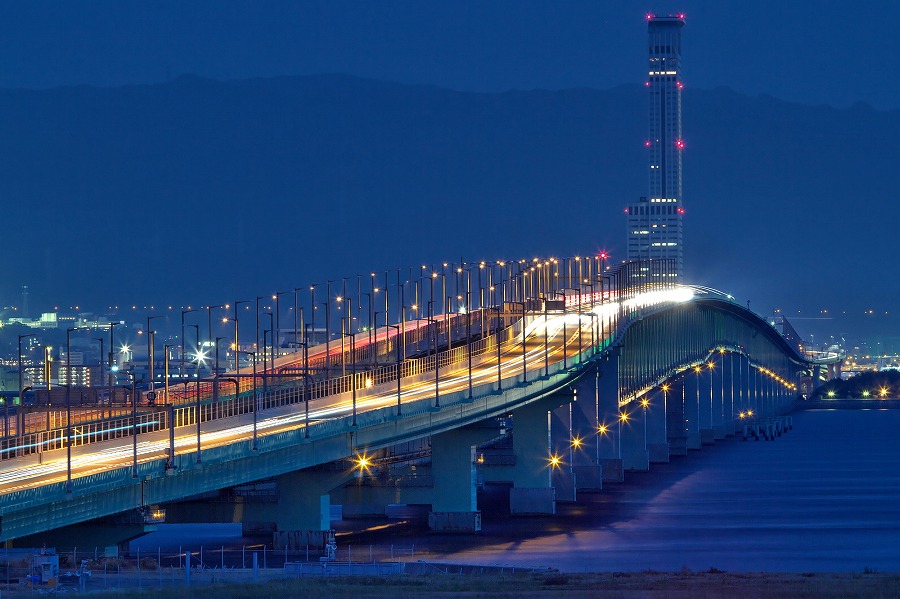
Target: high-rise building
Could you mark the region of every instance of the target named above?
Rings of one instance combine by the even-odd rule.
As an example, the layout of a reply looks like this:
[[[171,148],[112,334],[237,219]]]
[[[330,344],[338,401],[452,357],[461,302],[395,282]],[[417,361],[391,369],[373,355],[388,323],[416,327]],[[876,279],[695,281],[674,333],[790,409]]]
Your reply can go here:
[[[674,267],[665,271],[679,277],[683,274],[682,226],[684,211],[682,204],[682,155],[683,151],[681,97],[683,85],[681,79],[681,30],[684,25],[684,15],[662,17],[647,15],[648,28],[649,64],[647,86],[649,97],[649,135],[645,143],[649,156],[649,194],[626,208],[628,229],[627,256],[628,261],[649,260],[667,260]]]

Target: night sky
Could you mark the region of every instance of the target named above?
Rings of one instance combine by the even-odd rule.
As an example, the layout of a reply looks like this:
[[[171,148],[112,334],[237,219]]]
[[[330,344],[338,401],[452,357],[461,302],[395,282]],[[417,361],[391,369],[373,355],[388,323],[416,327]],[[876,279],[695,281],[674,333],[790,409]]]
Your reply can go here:
[[[885,175],[898,142],[882,138],[865,157],[866,140],[893,135],[877,130],[881,112],[900,110],[900,54],[895,48],[900,2],[839,3],[807,0],[742,2],[683,0],[679,2],[545,1],[488,2],[463,0],[445,3],[413,1],[371,3],[335,1],[322,2],[24,2],[0,4],[0,88],[14,90],[89,85],[103,88],[179,81],[186,73],[220,81],[333,73],[470,92],[586,88],[604,90],[643,83],[646,67],[644,14],[685,13],[684,78],[689,91],[725,87],[754,98],[761,94],[793,103],[845,110],[835,118],[873,124],[871,131],[847,126],[858,168],[853,176],[829,186],[842,189],[821,206],[822,191],[784,186],[788,198],[809,202],[790,217],[802,222],[805,209],[821,219],[799,228],[780,270],[780,285],[763,286],[721,249],[714,250],[708,232],[686,229],[689,249],[717,254],[701,281],[761,301],[758,310],[803,308],[803,316],[824,307],[859,312],[870,307],[886,315],[896,304],[900,282],[883,278],[893,244],[886,236],[868,240],[860,224],[874,222],[868,215],[842,221],[840,206],[882,199],[885,183],[867,188],[866,164]],[[260,281],[208,270],[220,258],[214,240],[200,244],[191,279],[205,294],[154,298],[165,303],[219,303],[279,286],[309,282],[301,277],[338,277],[372,269],[380,270],[460,255],[529,251],[525,244],[475,247],[456,244],[448,257],[444,247],[397,251],[409,264],[361,253],[337,256],[317,273],[290,272],[291,280],[271,282],[270,274],[260,272]],[[92,291],[91,302],[140,303],[121,274],[124,269],[143,281],[166,281],[178,256],[172,247],[169,262],[148,276],[129,260],[126,247],[116,274],[124,283],[110,290],[101,279],[83,287],[39,265],[30,281],[1,268],[0,306],[18,304],[20,285],[31,282],[34,302],[76,303]],[[158,171],[125,176],[126,169],[140,170],[140,145],[119,153],[122,166],[104,193],[88,188],[79,174],[97,169],[89,153],[78,153],[60,172],[74,181],[70,198],[63,183],[43,198],[31,198],[25,176],[5,181],[17,203],[33,201],[60,215],[75,209],[83,198],[120,200],[124,190],[175,170],[157,160]],[[624,224],[616,219],[628,199],[646,192],[645,160],[636,154],[635,174],[599,213],[605,219],[600,240],[585,239],[583,245],[624,242]],[[728,201],[727,192],[698,189],[699,174],[713,175],[686,120],[685,201],[698,212],[713,202]],[[36,229],[15,225],[12,241],[40,251],[43,263],[60,265],[71,245],[62,235],[33,245]],[[339,211],[352,211],[371,181],[361,161],[354,167],[360,178],[341,189],[325,187],[317,201],[327,206],[331,193]],[[196,192],[175,177],[154,189],[190,212],[193,198],[203,196],[205,182],[184,177]],[[31,147],[37,156],[56,147],[54,114],[37,139],[11,140]],[[822,181],[841,169],[846,157],[834,151],[806,168],[822,168]],[[147,245],[164,238],[166,224],[152,227],[155,238],[119,231],[123,238]],[[754,230],[735,233],[742,252],[766,238]],[[120,211],[116,225],[143,221],[149,199],[132,216]],[[645,127],[643,102],[632,116],[637,144]],[[857,324],[844,322],[836,332],[828,321],[818,335],[849,333]],[[218,283],[226,278],[244,281],[247,288],[224,288]],[[442,181],[422,178],[421,198]],[[785,215],[784,205],[765,206],[775,221]],[[256,232],[237,222],[240,234],[252,239]],[[36,169],[29,173],[35,180],[55,176]],[[834,287],[843,287],[843,298],[830,302]],[[212,182],[227,188],[221,173],[213,173]],[[569,252],[557,245],[530,251]],[[807,251],[833,243],[836,252]],[[183,225],[178,235],[189,236],[195,225]],[[170,278],[172,289],[186,289],[180,280]],[[817,235],[832,224],[827,243]],[[562,161],[562,152],[537,160]],[[727,151],[707,147],[707,158]],[[83,134],[91,124],[65,130]],[[234,223],[220,221],[218,227],[229,231]],[[882,323],[869,328],[890,335]],[[103,216],[88,215],[103,227]],[[247,270],[253,261],[232,265]],[[877,242],[876,257],[866,248]],[[189,161],[176,166],[193,170]],[[747,195],[762,198],[764,190]]]
[[[604,89],[639,80],[645,65],[642,14],[686,12],[687,26],[684,42],[685,82],[705,89],[723,85],[748,94],[766,93],[785,100],[845,107],[861,101],[881,109],[900,108],[900,60],[895,37],[900,5],[892,1],[840,2],[816,0],[629,2],[602,0],[547,2],[542,0],[425,2],[414,0],[370,3],[336,0],[317,2],[272,2],[196,1],[128,2],[99,0],[90,2],[5,2],[0,9],[0,86],[13,88],[87,84],[104,86],[158,82],[186,73],[221,79],[336,73],[471,91],[583,87]]]

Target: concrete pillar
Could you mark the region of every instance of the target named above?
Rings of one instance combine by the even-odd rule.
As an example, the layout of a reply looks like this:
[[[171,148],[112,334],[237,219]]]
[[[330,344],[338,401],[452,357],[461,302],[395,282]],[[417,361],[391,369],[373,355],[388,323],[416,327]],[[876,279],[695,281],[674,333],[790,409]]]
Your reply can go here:
[[[699,374],[692,370],[684,374],[684,425],[686,436],[686,443],[687,449],[700,449],[701,445],[701,430],[700,426],[701,398],[701,379]]]
[[[723,362],[723,378],[722,382],[723,390],[723,400],[722,404],[723,412],[722,417],[724,430],[727,436],[733,435],[737,430],[737,398],[735,392],[738,356],[733,352],[729,352],[724,355]]]
[[[496,428],[484,428],[475,426],[451,430],[432,436],[432,472],[434,483],[432,509],[429,519],[429,526],[434,530],[466,532],[478,532],[481,528],[480,513],[477,508],[476,490],[475,453],[476,446],[492,438],[496,433]]]
[[[713,418],[713,387],[714,369],[703,363],[699,374],[695,373],[695,378],[699,377],[699,405],[698,409],[699,421],[699,428],[702,446],[714,443]]]
[[[661,388],[658,388],[648,395],[649,403],[647,411],[648,421],[648,450],[650,463],[667,463],[669,459],[667,404],[668,394],[672,390],[665,391]]]
[[[613,345],[609,350],[604,360],[600,362],[600,372],[598,394],[598,426],[604,427],[604,432],[600,432],[599,445],[597,452],[604,482],[624,482],[624,475],[622,456],[619,450],[619,416],[620,412],[619,403],[620,392],[619,385],[619,359],[621,348]]]
[[[724,439],[726,435],[725,418],[725,390],[724,388],[726,372],[728,365],[724,352],[718,352],[716,359],[711,361],[714,367],[708,370],[709,382],[711,389],[711,427],[713,431],[713,438],[716,440]]]
[[[665,401],[666,405],[667,437],[670,455],[687,455],[687,437],[685,417],[685,386],[683,381],[679,380],[670,384]]]
[[[513,411],[513,452],[516,460],[511,473],[513,487],[510,491],[510,510],[512,515],[529,514],[554,514],[556,497],[552,479],[549,443],[550,430],[549,426],[551,410],[558,406],[558,398],[534,402],[521,407]]]
[[[572,486],[572,500],[577,499],[578,490],[596,491],[602,489],[602,470],[600,464],[600,445],[605,439],[598,432],[600,404],[600,370],[594,368],[572,386],[570,400],[555,412],[556,417],[553,422],[552,448],[554,452],[562,456],[568,465]],[[554,481],[557,491],[557,499],[562,500],[567,498],[561,494],[563,489]]]
[[[628,415],[628,420],[620,423],[617,433],[621,431],[621,449],[624,470],[641,471],[649,470],[649,456],[646,445],[648,440],[648,430],[647,426],[649,417],[648,411],[642,406],[640,401],[635,400],[627,404],[622,411]]]
[[[295,471],[276,477],[276,489],[278,500],[273,510],[277,530],[283,532],[294,532],[325,531],[330,529],[330,499],[329,492],[353,478],[353,472],[327,470],[323,468]]]

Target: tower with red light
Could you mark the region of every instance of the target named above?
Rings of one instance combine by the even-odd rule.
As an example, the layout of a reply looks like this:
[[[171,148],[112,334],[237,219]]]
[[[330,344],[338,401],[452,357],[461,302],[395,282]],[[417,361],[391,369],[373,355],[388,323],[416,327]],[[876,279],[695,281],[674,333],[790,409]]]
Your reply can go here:
[[[649,97],[649,132],[644,144],[648,153],[649,183],[648,195],[626,208],[628,229],[627,257],[628,261],[647,260],[670,260],[674,267],[671,274],[680,278],[683,273],[682,223],[684,212],[682,204],[682,154],[685,148],[682,132],[681,96],[683,87],[681,79],[681,31],[685,22],[683,14],[667,16],[647,15],[649,62],[647,86]]]

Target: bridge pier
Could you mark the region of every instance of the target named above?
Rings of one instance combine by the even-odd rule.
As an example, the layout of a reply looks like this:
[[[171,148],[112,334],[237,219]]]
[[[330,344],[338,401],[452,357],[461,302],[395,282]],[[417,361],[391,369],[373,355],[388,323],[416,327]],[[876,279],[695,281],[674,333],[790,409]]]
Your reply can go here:
[[[724,435],[729,436],[734,435],[737,429],[735,384],[736,378],[737,353],[729,352],[723,355],[723,421]]]
[[[725,384],[727,365],[724,351],[720,351],[718,362],[710,358],[710,364],[713,364],[708,373],[711,392],[711,425],[714,440],[720,440],[724,439],[726,435],[725,416]]]
[[[558,398],[552,397],[525,405],[513,411],[513,429],[512,443],[515,463],[511,470],[511,475],[513,486],[510,490],[510,511],[511,515],[536,514],[555,514],[556,490],[553,478],[552,467],[549,461],[549,454],[551,412],[558,406]]]
[[[650,463],[669,463],[670,452],[668,438],[668,392],[658,388],[648,395],[649,404],[647,409],[648,425],[648,439],[647,443],[648,457]]]
[[[701,446],[701,423],[700,419],[701,409],[701,393],[700,376],[695,370],[694,372],[686,372],[684,376],[684,425],[686,437],[686,447],[690,450],[699,450]]]
[[[639,401],[631,401],[621,410],[628,415],[628,420],[620,423],[621,446],[623,469],[634,471],[649,471],[649,454],[647,449],[648,437],[648,408],[643,408]]]
[[[273,509],[277,531],[291,533],[297,532],[301,534],[318,533],[331,529],[330,518],[330,492],[355,477],[355,471],[333,470],[326,468],[315,468],[286,473],[276,477],[276,486],[277,502]]]
[[[604,360],[600,364],[600,375],[598,381],[598,396],[597,403],[598,425],[605,427],[605,432],[601,432],[597,445],[598,462],[601,468],[603,482],[624,482],[624,473],[622,451],[622,436],[620,432],[622,424],[620,420],[621,409],[619,405],[620,391],[619,363],[622,350],[621,346],[611,346]]]
[[[552,443],[552,452],[562,457],[564,462],[569,466],[571,481],[571,493],[567,493],[567,487],[554,481],[557,492],[557,499],[576,501],[578,489],[596,491],[602,488],[602,471],[599,450],[601,440],[598,436],[598,415],[600,408],[600,371],[597,367],[573,384],[570,397],[563,393],[561,399],[568,403],[554,411]],[[560,481],[565,480],[566,476],[559,476]]]
[[[477,508],[476,490],[475,453],[477,445],[489,440],[497,434],[496,428],[469,427],[455,429],[432,436],[432,472],[434,481],[432,502],[432,511],[429,515],[429,526],[433,531],[476,532],[481,530],[481,515]]]
[[[669,389],[665,395],[667,428],[667,436],[669,455],[687,455],[687,438],[685,414],[685,386],[683,381],[668,383]]]

